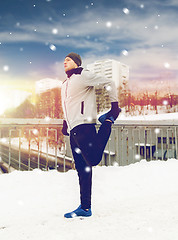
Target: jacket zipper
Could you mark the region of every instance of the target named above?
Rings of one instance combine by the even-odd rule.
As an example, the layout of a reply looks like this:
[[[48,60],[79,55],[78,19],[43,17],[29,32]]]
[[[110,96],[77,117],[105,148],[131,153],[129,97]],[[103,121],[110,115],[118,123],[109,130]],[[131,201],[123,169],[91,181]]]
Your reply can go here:
[[[83,116],[84,112],[84,101],[82,101],[81,104],[81,113]]]

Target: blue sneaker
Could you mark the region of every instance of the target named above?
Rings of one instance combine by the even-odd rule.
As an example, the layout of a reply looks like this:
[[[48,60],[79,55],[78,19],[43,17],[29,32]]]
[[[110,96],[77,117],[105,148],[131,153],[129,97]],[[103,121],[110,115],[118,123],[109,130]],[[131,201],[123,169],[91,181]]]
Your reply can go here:
[[[70,218],[81,217],[79,216],[84,217],[90,217],[92,214],[91,208],[87,210],[83,210],[81,207],[81,204],[77,209],[71,212],[64,214],[64,217],[66,218]]]
[[[108,113],[104,113],[106,114],[101,115],[98,120],[102,123],[107,119],[111,120],[113,124],[114,122],[114,118],[112,116],[108,117],[107,116]]]

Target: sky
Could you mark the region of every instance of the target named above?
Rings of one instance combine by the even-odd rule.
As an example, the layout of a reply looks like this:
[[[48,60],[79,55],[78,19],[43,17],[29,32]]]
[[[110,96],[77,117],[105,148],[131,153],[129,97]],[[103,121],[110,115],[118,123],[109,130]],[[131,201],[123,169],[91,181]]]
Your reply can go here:
[[[129,86],[132,92],[142,92],[144,91],[153,92],[157,90],[159,94],[167,92],[178,94],[178,40],[178,28],[177,24],[178,2],[175,0],[152,0],[148,1],[134,0],[102,0],[94,1],[76,0],[75,2],[70,0],[7,0],[1,2],[0,15],[0,95],[3,91],[3,98],[0,97],[0,101],[3,101],[5,93],[10,91],[17,90],[29,92],[33,91],[35,82],[44,78],[52,78],[61,80],[65,79],[63,65],[63,61],[66,55],[70,52],[76,52],[81,55],[84,67],[89,63],[103,59],[113,59],[119,61],[128,65],[130,69]],[[6,104],[4,99],[4,108]]]

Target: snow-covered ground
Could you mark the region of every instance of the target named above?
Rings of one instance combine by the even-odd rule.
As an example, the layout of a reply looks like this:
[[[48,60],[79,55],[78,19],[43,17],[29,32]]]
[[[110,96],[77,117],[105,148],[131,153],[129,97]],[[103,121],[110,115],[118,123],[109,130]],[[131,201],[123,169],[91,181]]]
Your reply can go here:
[[[143,115],[131,116],[127,116],[123,113],[121,111],[121,113],[118,118],[117,120],[119,123],[119,120],[148,120],[146,121],[152,120],[156,120],[160,121],[165,120],[178,120],[178,112],[174,113],[169,113],[153,114]]]
[[[54,170],[47,172],[36,170],[29,172],[25,172],[15,171],[9,174],[0,174],[0,239],[3,240],[60,240],[93,240],[97,239],[108,240],[114,240],[118,239],[127,240],[178,240],[178,160],[172,160],[165,161],[154,161],[148,162],[144,161],[123,167],[114,166],[110,167],[95,167],[93,170],[93,187],[92,206],[93,216],[84,220],[76,219],[64,219],[63,214],[67,211],[73,210],[79,203],[79,194],[78,179],[76,171],[72,170],[66,173],[60,173]]]

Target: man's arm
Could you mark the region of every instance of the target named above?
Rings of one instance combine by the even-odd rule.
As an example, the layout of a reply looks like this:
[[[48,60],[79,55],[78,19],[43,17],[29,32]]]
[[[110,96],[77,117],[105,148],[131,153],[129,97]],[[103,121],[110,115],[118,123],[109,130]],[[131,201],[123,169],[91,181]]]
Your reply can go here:
[[[82,72],[82,77],[83,75],[84,82],[86,85],[87,86],[96,86],[100,87],[105,88],[108,93],[109,97],[111,102],[118,102],[118,98],[117,91],[115,83],[111,80],[98,74],[93,73],[90,71],[86,69],[85,68]]]
[[[88,86],[99,86],[105,88],[107,91],[110,99],[111,105],[111,110],[105,114],[101,116],[100,116],[99,120],[101,123],[105,121],[107,119],[111,120],[114,123],[118,116],[121,111],[120,107],[119,109],[118,100],[117,89],[115,83],[111,80],[98,74],[92,73],[92,72],[88,70],[84,70],[82,73],[84,80],[85,84]]]

